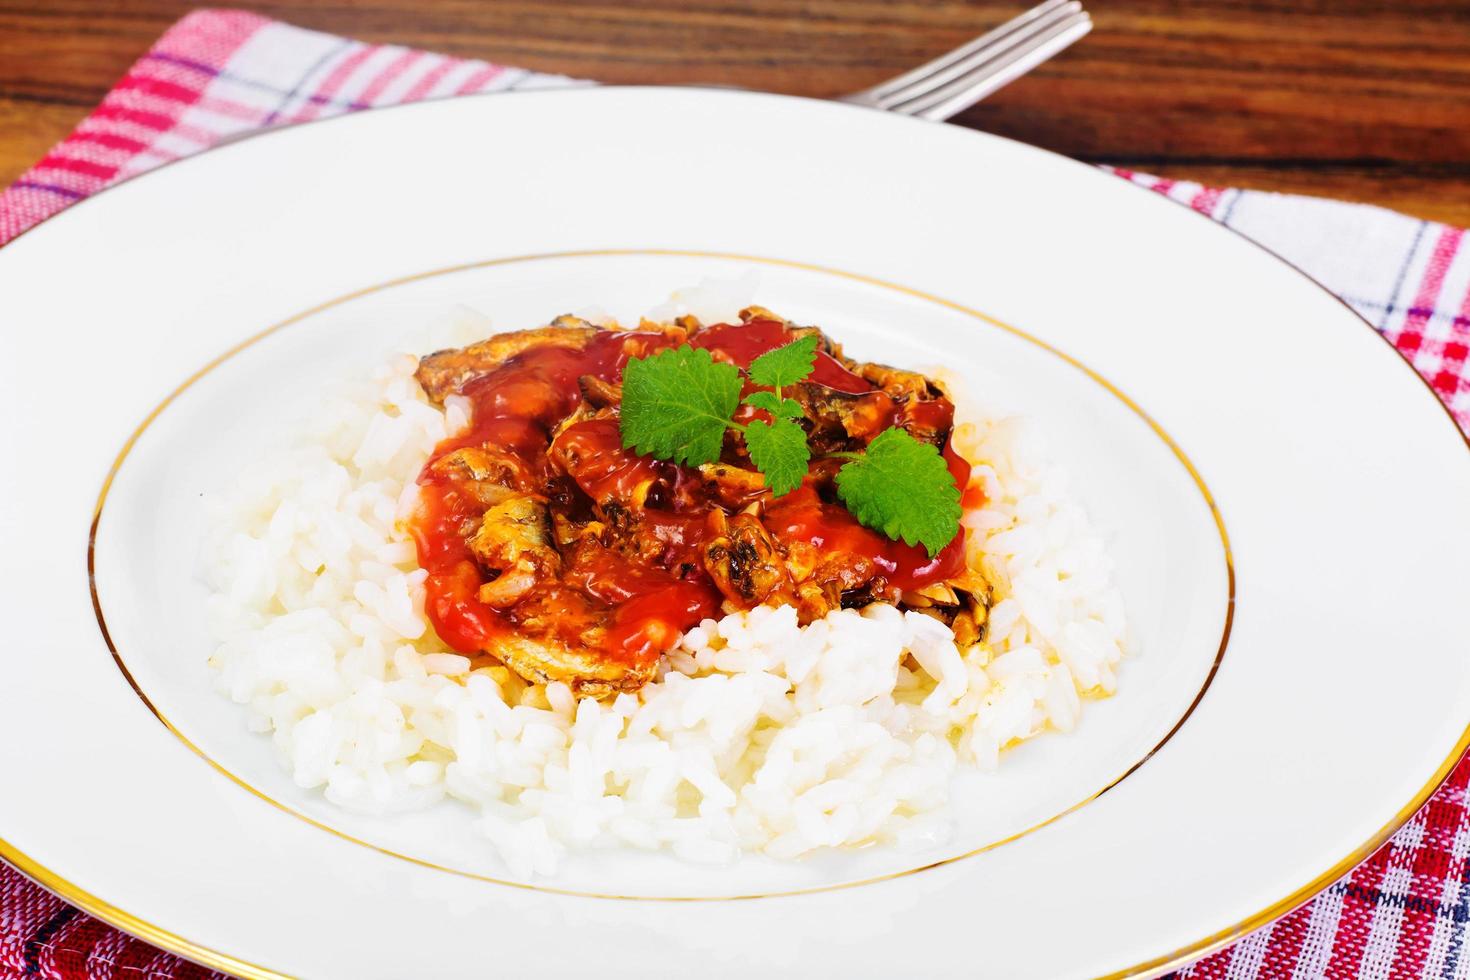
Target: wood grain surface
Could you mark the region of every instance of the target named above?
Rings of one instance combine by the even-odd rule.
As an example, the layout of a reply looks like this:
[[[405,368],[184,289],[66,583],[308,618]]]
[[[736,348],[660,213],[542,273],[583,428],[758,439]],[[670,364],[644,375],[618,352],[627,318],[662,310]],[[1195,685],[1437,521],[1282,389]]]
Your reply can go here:
[[[1010,136],[1089,161],[1112,163],[1177,178],[1369,201],[1428,218],[1470,226],[1470,0],[1086,0],[1097,24],[1091,35],[1055,60],[958,117],[956,123]],[[926,0],[334,0],[316,3],[255,0],[250,9],[306,27],[607,81],[629,83],[721,83],[803,95],[828,96],[864,87],[944,52],[1020,10],[1023,4]],[[168,25],[196,4],[183,0],[0,0],[0,185],[8,183],[70,129]]]

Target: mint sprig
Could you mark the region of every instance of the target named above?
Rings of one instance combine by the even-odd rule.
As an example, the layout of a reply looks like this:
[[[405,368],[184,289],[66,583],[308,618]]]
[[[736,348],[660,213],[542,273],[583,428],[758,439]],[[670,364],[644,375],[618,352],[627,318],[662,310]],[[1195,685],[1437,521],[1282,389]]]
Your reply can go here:
[[[758,409],[762,409],[770,413],[773,417],[795,419],[803,417],[803,411],[799,402],[789,398],[780,398],[774,392],[766,391],[756,391],[745,397],[743,403]]]
[[[814,335],[809,335],[758,356],[751,362],[748,373],[751,381],[755,384],[775,389],[778,399],[782,387],[796,383],[808,377],[814,369],[818,338]]]
[[[708,351],[685,346],[658,352],[651,357],[629,360],[624,371],[620,427],[623,445],[641,454],[694,466],[719,459],[725,431],[739,402],[742,384],[738,367],[714,361]]]
[[[838,496],[862,524],[911,545],[923,544],[931,559],[955,537],[962,512],[961,493],[943,457],[933,445],[918,440],[901,428],[893,427],[880,432],[861,454],[836,454],[849,459],[835,475]]]
[[[789,418],[777,418],[770,423],[755,421],[748,424],[744,431],[746,445],[752,461],[764,476],[766,485],[774,497],[780,497],[799,487],[807,473],[810,454],[805,431]]]
[[[749,369],[750,381],[770,389],[751,392],[742,403],[769,414],[770,422],[758,418],[744,424],[733,421],[743,385],[738,367],[713,360],[708,351],[685,346],[629,361],[624,372],[620,424],[623,446],[645,455],[695,466],[719,460],[726,431],[738,432],[773,496],[780,497],[802,485],[811,458],[805,432],[795,420],[804,416],[800,403],[782,395],[782,388],[805,380],[814,369],[818,338],[809,335],[754,358]],[[956,537],[961,514],[960,491],[939,451],[896,426],[881,431],[862,453],[832,453],[846,461],[835,476],[838,496],[859,522],[893,539],[924,547],[931,558]]]

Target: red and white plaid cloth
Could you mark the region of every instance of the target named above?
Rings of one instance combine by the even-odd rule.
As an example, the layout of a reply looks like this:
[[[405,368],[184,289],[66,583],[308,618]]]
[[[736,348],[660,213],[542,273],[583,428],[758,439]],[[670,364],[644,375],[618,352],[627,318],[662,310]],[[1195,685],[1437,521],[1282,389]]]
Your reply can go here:
[[[572,79],[390,46],[375,46],[284,25],[247,12],[204,9],[186,17],[164,34],[68,138],[0,195],[0,243],[114,181],[203,149],[236,132],[385,105],[485,91],[576,84]],[[1306,906],[1182,971],[1181,976],[1217,978],[1470,977],[1467,925],[1470,921],[1470,763],[1463,762],[1430,802],[1375,855]],[[1118,175],[1177,200],[1253,238],[1304,269],[1354,306],[1407,356],[1470,432],[1470,250],[1463,230],[1361,205],[1189,184],[1120,171]],[[211,976],[210,972],[142,943],[85,916],[0,863],[0,978],[171,978]]]

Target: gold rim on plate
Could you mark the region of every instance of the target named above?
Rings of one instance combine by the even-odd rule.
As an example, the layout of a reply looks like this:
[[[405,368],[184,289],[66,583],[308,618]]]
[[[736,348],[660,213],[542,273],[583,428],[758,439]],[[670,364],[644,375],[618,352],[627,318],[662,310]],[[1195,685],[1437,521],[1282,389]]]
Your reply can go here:
[[[1235,579],[1229,539],[1214,498],[1195,467],[1172,438],[1138,404],[1096,372],[1043,341],[986,314],[928,294],[871,277],[796,261],[734,253],[661,249],[597,249],[514,256],[451,266],[392,279],[339,296],[285,319],[236,344],[192,374],[157,405],[127,439],[104,480],[92,517],[88,540],[89,589],[99,629],[113,659],[135,693],[166,728],[212,768],[259,799],[327,833],[394,858],[431,869],[509,887],[580,898],[662,902],[719,902],[798,896],[845,889],[890,880],[960,861],[1016,841],[1091,803],[1139,769],[1177,733],[1205,695],[1224,657],[1234,617]],[[439,864],[355,837],[263,792],[207,754],[154,704],[134,677],[109,631],[94,575],[96,537],[110,488],[134,446],[153,422],[179,396],[237,354],[288,327],[360,298],[431,278],[511,264],[562,259],[630,256],[686,257],[740,261],[817,272],[888,289],[943,306],[1014,335],[1059,358],[1104,388],[1147,424],[1184,467],[1207,506],[1220,539],[1226,574],[1225,614],[1219,644],[1203,683],[1181,716],[1155,746],[1088,797],[1024,829],[965,852],[921,866],[852,881],[777,892],[706,896],[633,896],[576,890],[507,879]]]
[[[341,295],[278,322],[226,350],[189,377],[156,406],[129,437],[111,467],[99,493],[89,533],[88,568],[92,601],[101,633],[117,666],[136,694],[164,726],[210,766],[255,797],[328,833],[391,857],[436,870],[503,885],[559,895],[632,901],[732,901],[811,894],[872,884],[951,864],[1012,842],[1081,809],[1135,772],[1178,732],[1204,696],[1219,667],[1227,646],[1234,614],[1235,576],[1228,535],[1213,496],[1195,467],[1173,439],[1136,402],[1095,371],[1042,340],[982,312],[918,290],[871,277],[804,262],[743,254],[671,249],[608,249],[547,253],[500,258],[436,269],[390,280]],[[1226,570],[1227,592],[1222,637],[1203,683],[1183,714],[1157,744],[1124,771],[1090,796],[1029,828],[942,861],[866,879],[767,895],[630,897],[578,891],[496,878],[419,859],[346,834],[264,793],[211,758],[154,706],[132,675],[110,635],[92,574],[97,529],[112,482],[135,444],[156,418],[180,395],[230,358],[285,328],[355,299],[429,278],[513,263],[585,257],[641,255],[687,257],[745,261],[831,275],[902,293],[966,315],[1026,341],[1063,360],[1108,391],[1150,427],[1177,458],[1201,494],[1220,537]],[[213,960],[220,955],[175,936],[184,949],[174,950],[208,965],[239,972],[244,966],[256,972],[266,969],[229,957],[230,966]],[[114,922],[133,932],[146,925],[146,939],[157,944],[170,933],[128,915],[129,926]],[[104,920],[119,910],[88,895]],[[37,867],[43,884],[67,894],[51,882],[61,880]]]
[[[1108,975],[1106,979],[1156,975],[1208,955],[1305,903],[1376,851],[1423,806],[1441,785],[1470,746],[1469,725],[1432,776],[1380,830],[1309,882],[1232,926],[1189,943],[1173,951]],[[155,945],[209,967],[256,980],[290,980],[286,975],[207,948],[145,921],[93,895],[35,861],[1,838],[0,857],[46,888],[95,917]],[[1397,360],[1408,369],[1470,449],[1470,436],[1461,429],[1448,408],[1408,360],[1355,309],[1289,259],[1232,228],[1214,221],[1207,215],[1187,208],[1183,209],[1285,265],[1339,306],[1386,344]],[[21,233],[3,247],[7,248],[40,226],[81,208],[138,177],[275,132],[266,129],[158,166],[102,189]],[[509,93],[481,93],[460,98],[544,98],[564,91],[532,91]],[[353,113],[312,121],[308,126],[327,126],[355,117]],[[375,109],[374,115],[412,107],[416,102]],[[1128,186],[1139,193],[1155,196],[1149,189],[1128,182]],[[1070,160],[1076,166],[1095,174],[1095,168]]]

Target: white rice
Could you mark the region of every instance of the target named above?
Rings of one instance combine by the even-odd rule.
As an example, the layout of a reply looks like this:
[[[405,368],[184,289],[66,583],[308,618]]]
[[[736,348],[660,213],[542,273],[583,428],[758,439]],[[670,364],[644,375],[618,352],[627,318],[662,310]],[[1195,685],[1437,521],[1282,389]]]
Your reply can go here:
[[[660,677],[636,696],[576,702],[565,685],[530,686],[503,668],[478,668],[440,643],[424,617],[424,574],[399,523],[413,505],[416,475],[435,444],[466,422],[463,408],[430,406],[413,380],[415,357],[401,354],[320,414],[295,452],[246,476],[221,512],[205,556],[219,690],[248,709],[250,728],[270,735],[296,782],[353,811],[389,813],[432,806],[450,796],[477,808],[479,828],[514,876],[551,875],[567,849],[615,845],[668,850],[692,861],[729,862],[746,849],[788,859],[822,848],[935,842],[949,832],[945,808],[957,766],[994,767],[1003,748],[1049,729],[1071,731],[1086,697],[1112,694],[1125,633],[1124,613],[1102,542],[1067,492],[1065,476],[1039,458],[1020,420],[974,418],[956,428],[955,447],[972,460],[987,503],[965,514],[968,558],[995,587],[987,640],[962,651],[938,620],[883,604],[837,612],[802,629],[791,608],[762,608],[703,622],[685,634]]]

